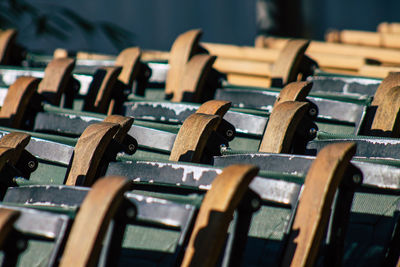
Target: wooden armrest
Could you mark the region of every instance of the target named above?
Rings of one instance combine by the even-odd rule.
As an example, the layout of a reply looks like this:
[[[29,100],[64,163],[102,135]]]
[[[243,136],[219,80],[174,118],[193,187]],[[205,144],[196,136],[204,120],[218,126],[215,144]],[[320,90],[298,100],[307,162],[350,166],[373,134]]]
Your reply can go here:
[[[122,70],[117,79],[130,88],[132,88],[134,80],[137,78],[140,70],[140,66],[141,52],[140,48],[136,47],[130,47],[132,48],[127,48],[120,52],[116,59],[115,64],[115,66],[121,66]]]
[[[38,89],[38,93],[44,95],[48,101],[52,104],[57,106],[60,105],[61,98],[63,93],[67,90],[68,83],[72,77],[72,72],[75,66],[75,60],[70,58],[56,58],[51,61],[47,66],[45,70],[44,77],[40,83]]]
[[[371,105],[374,106],[378,106],[383,102],[385,101],[385,94],[392,88],[398,86],[400,86],[400,72],[391,72],[381,83],[377,89],[375,93],[374,98]]]
[[[83,202],[75,219],[64,250],[59,266],[95,266],[98,260],[102,245],[103,240],[109,224],[111,220],[117,212],[120,205],[124,197],[124,193],[130,189],[131,185],[131,181],[123,177],[111,176],[99,180],[95,183]]]
[[[258,167],[251,165],[239,165],[232,165],[224,169],[222,173],[216,177],[212,183],[211,188],[206,194],[204,198],[197,217],[181,266],[215,266],[225,242],[226,235],[230,222],[233,217],[233,213],[242,198],[248,189],[248,186],[252,180],[258,173]]]
[[[22,128],[24,122],[23,120],[26,114],[28,107],[31,102],[34,95],[37,89],[40,80],[36,78],[32,77],[19,77],[9,88],[2,107],[0,111],[0,119],[5,119],[7,126],[14,128]]]
[[[131,127],[134,121],[134,118],[132,117],[127,117],[119,115],[109,115],[111,116],[107,116],[103,121],[106,122],[118,124],[120,125],[120,127],[116,134],[114,135],[113,139],[119,143],[122,143],[124,139]]]
[[[87,127],[79,139],[75,147],[73,156],[69,171],[67,174],[66,185],[74,185],[91,186],[95,180],[96,172],[109,144],[119,129],[119,125],[112,123],[102,122],[93,124]]]
[[[200,162],[204,149],[212,132],[216,130],[221,120],[219,116],[215,115],[211,115],[196,113],[194,113],[187,118],[184,122],[179,131],[175,140],[174,145],[171,152],[169,160],[174,161]]]
[[[13,229],[14,223],[18,218],[20,216],[20,212],[15,210],[11,210],[3,208],[0,208],[0,249],[2,249],[7,245],[6,242],[8,237],[10,233]]]
[[[281,103],[288,101],[305,101],[308,95],[312,88],[312,82],[292,82],[287,85],[281,90],[279,95],[277,99],[274,104],[274,107]]]
[[[353,143],[339,143],[337,144],[329,145],[320,151],[311,166],[308,172],[299,201],[290,235],[289,234],[288,245],[283,260],[282,266],[313,266],[329,220],[331,208],[335,193],[347,169],[350,165],[350,161],[356,150],[356,145]]]
[[[16,37],[17,37],[17,31],[14,29],[8,29],[6,30],[1,32],[0,35],[0,65],[9,65],[11,60],[11,54],[12,46],[14,45]]]
[[[305,102],[286,101],[275,106],[271,114],[259,148],[259,152],[276,153],[289,153],[292,145],[293,140],[296,130],[304,116],[307,112],[309,104]]]
[[[197,53],[200,39],[203,31],[197,29],[188,31],[178,36],[172,46],[170,52],[170,57],[169,62],[170,68],[168,72],[166,81],[165,90],[165,94],[173,94],[180,86],[186,64],[191,58],[191,57]]]
[[[31,136],[25,133],[19,132],[13,132],[3,136],[0,140],[0,145],[1,147],[5,147],[14,148],[15,153],[14,151],[12,158],[11,157],[10,161],[13,165],[17,164],[18,161],[23,151],[28,144],[30,140]]]
[[[305,52],[309,45],[311,41],[303,40],[289,40],[285,47],[281,52],[277,60],[273,66],[271,74],[272,82],[273,80],[273,87],[275,84],[280,87],[297,80],[297,74],[298,76],[300,66],[304,56]]]
[[[214,63],[217,57],[204,54],[205,55],[194,55],[185,65],[183,71],[183,76],[180,77],[180,82],[179,86],[174,88],[173,96],[171,101],[178,102],[186,101],[195,102],[201,102],[203,94],[203,90],[209,89],[204,86],[208,78],[208,74],[211,70]]]
[[[212,115],[217,115],[223,118],[223,117],[230,108],[231,107],[231,103],[230,101],[216,100],[209,100],[201,105],[196,112],[196,113],[200,113]]]
[[[97,70],[89,89],[87,96],[85,98],[85,102],[83,110],[93,112],[106,114],[108,112],[110,103],[111,101],[113,88],[121,71],[121,67],[106,67]]]

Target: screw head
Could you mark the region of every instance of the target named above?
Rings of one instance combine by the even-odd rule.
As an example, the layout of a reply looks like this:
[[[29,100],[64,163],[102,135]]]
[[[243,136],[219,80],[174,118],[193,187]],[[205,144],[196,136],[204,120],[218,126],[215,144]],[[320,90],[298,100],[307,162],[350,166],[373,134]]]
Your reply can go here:
[[[360,184],[362,179],[362,178],[360,174],[357,174],[353,175],[352,179],[355,184]]]
[[[309,115],[313,117],[317,115],[317,110],[314,108],[310,108],[309,111]]]
[[[33,161],[29,161],[28,164],[27,164],[30,169],[34,169],[36,165],[37,164]]]
[[[128,147],[128,148],[130,151],[134,151],[136,148],[137,147],[133,144],[129,144]]]
[[[226,131],[226,135],[229,137],[232,137],[234,133],[233,134],[233,130],[230,129]]]

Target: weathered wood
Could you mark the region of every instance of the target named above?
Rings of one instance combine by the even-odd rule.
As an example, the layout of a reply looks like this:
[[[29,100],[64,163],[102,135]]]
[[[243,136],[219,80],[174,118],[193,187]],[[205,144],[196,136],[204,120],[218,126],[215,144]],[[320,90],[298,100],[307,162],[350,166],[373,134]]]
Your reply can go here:
[[[370,135],[379,136],[393,137],[397,138],[400,137],[400,86],[396,86],[387,91],[383,97],[376,111],[372,124],[370,131]]]
[[[281,52],[278,59],[274,64],[271,73],[271,77],[273,80],[277,80],[277,83],[283,86],[291,82],[296,81],[299,73],[299,68],[304,56],[306,50],[309,45],[310,41],[306,40],[290,40],[285,47]]]
[[[5,147],[14,148],[14,152],[11,158],[9,159],[12,164],[15,165],[19,159],[23,151],[28,144],[30,140],[31,136],[28,134],[20,132],[13,132],[3,136],[0,140],[0,147]]]
[[[215,115],[211,115],[196,113],[194,113],[187,118],[184,122],[179,131],[175,140],[174,145],[171,152],[169,160],[174,161],[183,161],[199,163],[201,159],[204,149],[209,138],[212,132],[216,130],[221,120],[219,116]]]
[[[14,29],[6,29],[8,30],[1,31],[0,34],[0,65],[9,65],[11,60],[12,55],[11,54],[12,50],[12,46],[14,45],[16,37],[17,37],[17,31]]]
[[[201,105],[197,110],[196,113],[200,113],[212,115],[217,115],[221,117],[222,118],[230,108],[231,107],[231,103],[230,101],[216,100],[209,100]]]
[[[4,208],[0,208],[0,249],[3,249],[7,244],[6,242],[9,235],[13,230],[14,223],[18,218],[20,216],[20,212],[15,210],[12,210]]]
[[[293,142],[293,138],[295,134],[297,128],[299,124],[308,110],[309,104],[305,102],[286,101],[275,106],[271,114],[259,148],[259,152],[276,153],[289,153]]]
[[[178,102],[186,101],[195,102],[200,102],[202,97],[204,93],[203,90],[206,90],[205,85],[208,75],[211,70],[216,57],[207,55],[194,55],[191,59],[184,67],[184,74],[181,78],[180,86],[176,88],[173,94],[171,101]]]
[[[56,58],[51,61],[47,66],[45,70],[44,77],[40,83],[38,88],[38,92],[46,97],[47,101],[54,105],[60,105],[61,98],[63,93],[67,90],[68,83],[72,77],[72,71],[75,66],[75,60],[70,58]]]
[[[274,104],[274,107],[281,103],[288,101],[305,101],[308,95],[312,88],[312,82],[292,82],[285,86],[281,91]]]
[[[385,97],[386,93],[394,87],[399,86],[400,86],[400,72],[392,72],[382,81],[375,93],[374,96],[372,103],[373,106],[379,106],[384,100],[385,102]]]
[[[83,110],[88,111],[105,114],[108,112],[109,106],[111,101],[113,88],[117,80],[118,76],[121,72],[121,67],[107,67],[99,69],[96,73],[95,78],[100,80],[96,82],[91,84],[88,94],[85,99],[85,104]]]
[[[23,120],[26,114],[29,105],[37,89],[40,80],[36,78],[32,77],[19,77],[9,88],[2,107],[0,111],[0,119],[7,120],[5,124],[13,128],[21,128],[24,122]]]
[[[138,77],[140,66],[141,52],[140,48],[136,47],[130,47],[132,48],[127,48],[120,52],[116,59],[115,64],[115,66],[121,66],[122,70],[117,79],[130,88],[132,88],[134,80]]]
[[[88,266],[96,266],[102,246],[102,242],[105,236],[109,224],[111,220],[117,212],[124,197],[124,193],[131,188],[131,181],[123,177],[111,176],[99,180],[95,183],[82,204],[73,224],[72,228],[67,241],[65,249],[60,262],[60,267],[69,266],[81,267]]]
[[[317,157],[312,164],[307,175],[299,201],[295,217],[289,237],[287,248],[284,255],[282,266],[313,266],[315,262],[319,248],[329,221],[333,199],[352,157],[355,153],[356,147],[354,143],[340,143],[327,146],[318,153]]]
[[[134,118],[132,117],[127,117],[119,115],[109,115],[111,116],[107,116],[103,121],[104,122],[119,124],[120,127],[116,134],[114,135],[113,139],[118,142],[121,143],[127,134],[131,127],[134,121]]]
[[[170,57],[169,62],[170,68],[167,75],[167,79],[165,87],[165,94],[173,94],[179,87],[181,83],[182,76],[184,72],[186,63],[191,59],[191,57],[197,53],[199,44],[198,43],[200,38],[202,34],[202,30],[190,30],[178,36],[171,48],[170,53]]]
[[[222,173],[216,177],[211,186],[211,189],[206,193],[199,211],[181,266],[215,266],[218,260],[224,245],[229,224],[233,217],[233,213],[242,198],[248,189],[248,186],[252,180],[258,173],[258,167],[251,165],[232,165],[224,169]]]
[[[96,172],[110,142],[119,129],[119,125],[112,123],[103,122],[89,125],[82,134],[75,147],[71,165],[66,181],[66,185],[75,185],[90,186],[94,183]]]

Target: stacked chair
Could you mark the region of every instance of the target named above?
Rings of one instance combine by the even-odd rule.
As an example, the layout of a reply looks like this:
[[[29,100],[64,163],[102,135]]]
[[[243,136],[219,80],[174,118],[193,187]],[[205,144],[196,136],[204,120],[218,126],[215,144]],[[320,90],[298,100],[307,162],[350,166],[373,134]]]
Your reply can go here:
[[[5,266],[266,266],[399,266],[400,240],[400,156],[400,72],[364,76],[363,68],[398,68],[400,53],[395,46],[371,47],[332,43],[346,40],[347,33],[331,32],[328,42],[258,37],[254,48],[200,42],[202,31],[192,30],[182,34],[176,39],[169,52],[143,50],[128,47],[117,56],[75,53],[58,48],[52,56],[31,53],[15,44],[16,30],[0,31],[0,160],[0,238],[1,260]],[[395,36],[396,24],[379,25],[380,31]],[[350,46],[355,46],[358,53],[353,53]]]

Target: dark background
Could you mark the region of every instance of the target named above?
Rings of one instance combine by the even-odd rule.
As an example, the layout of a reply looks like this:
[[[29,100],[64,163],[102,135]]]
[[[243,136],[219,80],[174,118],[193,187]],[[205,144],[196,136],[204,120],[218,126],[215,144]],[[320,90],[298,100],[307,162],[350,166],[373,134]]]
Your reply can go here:
[[[116,53],[125,46],[137,45],[145,49],[169,50],[172,43],[178,34],[193,28],[202,28],[204,32],[203,41],[229,43],[241,45],[252,45],[256,35],[255,0],[203,0],[199,1],[191,0],[87,0],[0,0],[0,27],[14,27],[20,29],[19,42],[32,50],[38,50],[49,53],[57,47],[62,47],[74,50],[86,50],[109,53]],[[330,28],[343,29],[355,29],[375,31],[378,24],[383,21],[400,21],[399,11],[400,5],[400,0],[385,0],[381,1],[373,0],[304,0],[300,3],[295,0],[286,0],[283,7],[286,12],[299,12],[301,19],[300,23],[304,26],[300,36],[316,39],[322,39],[325,31]]]

